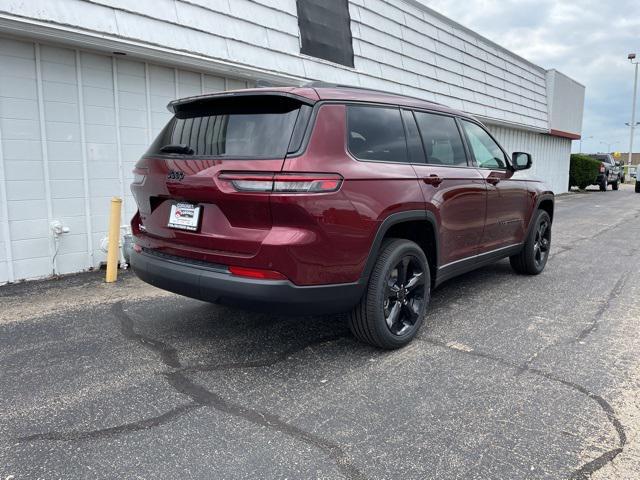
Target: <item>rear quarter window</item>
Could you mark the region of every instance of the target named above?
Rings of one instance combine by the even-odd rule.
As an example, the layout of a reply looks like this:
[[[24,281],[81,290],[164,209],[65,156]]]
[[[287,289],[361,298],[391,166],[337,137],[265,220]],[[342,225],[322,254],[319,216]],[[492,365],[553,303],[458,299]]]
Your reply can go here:
[[[406,137],[399,108],[370,106],[348,105],[347,112],[348,148],[352,155],[358,159],[365,160],[391,162],[408,162]]]

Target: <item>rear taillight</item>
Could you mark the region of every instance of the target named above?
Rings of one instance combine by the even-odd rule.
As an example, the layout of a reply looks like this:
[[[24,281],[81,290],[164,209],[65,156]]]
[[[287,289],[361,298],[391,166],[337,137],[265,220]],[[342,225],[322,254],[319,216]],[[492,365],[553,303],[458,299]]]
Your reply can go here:
[[[277,173],[259,173],[253,174],[228,172],[224,172],[218,177],[221,181],[229,185],[235,190],[239,192],[288,193],[325,193],[337,191],[340,187],[343,179],[340,175],[336,174]]]
[[[230,266],[229,271],[232,275],[247,278],[259,279],[268,280],[285,280],[286,276],[277,271],[260,269],[248,268],[236,266]]]
[[[221,181],[231,186],[235,190],[241,192],[271,192],[273,188],[273,173],[255,174],[243,174],[223,173],[218,177]]]
[[[148,174],[148,169],[144,168],[135,168],[133,171],[133,179],[132,184],[139,185],[143,184],[146,178],[147,172]]]

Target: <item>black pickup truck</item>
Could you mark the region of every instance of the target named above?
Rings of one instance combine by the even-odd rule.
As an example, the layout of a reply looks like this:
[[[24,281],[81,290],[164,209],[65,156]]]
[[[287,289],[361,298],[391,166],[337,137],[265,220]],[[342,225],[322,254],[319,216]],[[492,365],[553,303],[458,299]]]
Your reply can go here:
[[[600,170],[598,175],[593,184],[599,185],[601,191],[606,191],[607,185],[611,184],[612,190],[618,190],[619,184],[622,183],[621,178],[621,170],[617,163],[614,159],[612,155],[608,154],[595,154],[589,156],[601,162]]]

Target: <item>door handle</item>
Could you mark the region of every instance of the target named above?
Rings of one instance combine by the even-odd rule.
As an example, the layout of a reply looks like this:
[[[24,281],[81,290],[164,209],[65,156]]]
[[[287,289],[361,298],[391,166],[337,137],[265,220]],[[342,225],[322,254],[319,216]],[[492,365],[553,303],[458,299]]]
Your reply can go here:
[[[437,187],[442,183],[443,179],[437,175],[433,174],[428,177],[423,177],[423,179],[424,183]]]
[[[494,185],[498,184],[500,181],[500,179],[495,177],[490,177],[486,179],[487,183]]]

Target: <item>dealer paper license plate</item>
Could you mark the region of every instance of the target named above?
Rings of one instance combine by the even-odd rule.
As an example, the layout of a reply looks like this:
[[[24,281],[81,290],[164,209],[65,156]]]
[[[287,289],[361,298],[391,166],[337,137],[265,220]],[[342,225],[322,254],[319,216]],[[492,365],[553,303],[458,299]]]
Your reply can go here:
[[[197,231],[199,224],[199,220],[201,207],[188,203],[177,203],[172,205],[169,217],[168,226],[172,228],[193,231]]]

